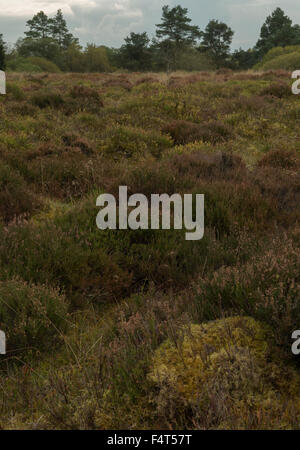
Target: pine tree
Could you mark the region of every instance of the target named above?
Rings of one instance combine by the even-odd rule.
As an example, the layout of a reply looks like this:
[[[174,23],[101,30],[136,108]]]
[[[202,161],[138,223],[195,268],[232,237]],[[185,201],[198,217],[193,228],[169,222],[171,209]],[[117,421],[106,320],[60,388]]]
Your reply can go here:
[[[44,39],[50,37],[50,27],[51,23],[50,20],[46,14],[42,11],[41,11],[35,15],[32,19],[27,21],[26,26],[29,27],[29,31],[25,31],[26,38],[33,39]]]
[[[300,43],[300,29],[298,25],[293,26],[292,21],[284,12],[281,8],[276,8],[273,12],[266,20],[261,29],[260,38],[257,43],[255,48],[259,55],[262,56],[274,47],[281,46],[294,45]]]
[[[149,46],[150,40],[146,32],[141,33],[137,33],[131,32],[130,35],[125,38],[125,43],[120,49],[120,57],[122,65],[126,69],[138,71],[149,70],[151,67],[151,52]]]
[[[215,62],[218,67],[226,64],[226,61],[230,53],[230,47],[234,33],[232,29],[224,23],[217,20],[211,20],[206,27],[204,32],[202,34],[202,41],[201,45],[199,49],[201,51],[208,52]]]
[[[78,40],[74,38],[72,34],[69,31],[67,27],[66,21],[63,16],[62,11],[63,10],[59,9],[56,14],[54,18],[49,20],[50,24],[50,30],[52,38],[59,44],[60,48],[64,48],[65,49],[69,47],[72,43],[76,43]]]
[[[167,5],[162,8],[162,22],[156,25],[157,29],[156,32],[156,36],[159,41],[154,43],[159,47],[161,51],[165,56],[168,70],[170,70],[171,65],[176,67],[176,58],[179,52],[183,50],[185,47],[189,47],[195,44],[197,39],[201,37],[201,33],[198,26],[191,25],[191,20],[188,16],[188,8],[183,8],[179,5],[170,9],[171,8]]]
[[[187,16],[188,12],[188,8],[183,8],[179,5],[171,9],[169,6],[164,6],[162,9],[163,13],[162,16],[162,23],[156,25],[157,29],[156,34],[157,38],[162,39],[166,39],[173,42],[178,46],[186,45],[190,45],[196,43],[196,39],[200,37],[200,31],[198,26],[190,25],[191,19]]]

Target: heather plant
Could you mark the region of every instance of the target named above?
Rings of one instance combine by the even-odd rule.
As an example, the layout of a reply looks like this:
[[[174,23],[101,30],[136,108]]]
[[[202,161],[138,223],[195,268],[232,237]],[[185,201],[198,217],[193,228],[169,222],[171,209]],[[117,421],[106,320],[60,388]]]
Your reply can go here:
[[[2,163],[0,166],[0,215],[2,220],[6,223],[21,215],[29,216],[40,208],[42,203],[37,196],[32,193],[25,181],[19,173],[11,167]]]
[[[278,98],[284,98],[288,97],[293,94],[291,92],[291,87],[287,84],[283,82],[277,82],[271,84],[260,91],[260,95],[265,96],[269,95]]]
[[[103,108],[103,102],[99,93],[97,90],[87,86],[79,85],[80,86],[75,86],[71,89],[69,93],[69,97],[67,100],[66,112],[70,114],[76,112],[82,111],[86,111],[92,113],[98,113],[100,108]]]
[[[183,73],[69,74],[56,73],[40,74],[8,73],[8,95],[0,97],[0,193],[1,197],[0,258],[1,329],[8,331],[9,353],[2,363],[1,428],[85,429],[234,428],[298,428],[292,412],[298,411],[298,393],[289,391],[298,385],[297,360],[290,352],[291,334],[299,326],[299,178],[298,97],[291,94],[289,85],[290,73],[282,70],[263,72],[220,72]],[[143,193],[149,198],[154,193],[205,194],[205,233],[203,239],[193,243],[185,241],[184,230],[98,230],[95,221],[97,213],[96,199],[102,192],[117,195],[121,185],[128,186],[128,194]],[[193,352],[190,377],[186,380],[178,352],[183,346],[184,353]],[[208,334],[221,336],[215,345],[204,346]],[[164,359],[165,373],[157,355]]]
[[[241,266],[228,268],[224,267],[217,271],[205,281],[200,280],[198,286],[195,284],[197,302],[199,302],[199,310],[202,310],[201,317],[211,318],[219,316],[227,311],[246,314],[268,323],[272,328],[277,344],[288,350],[288,343],[290,339],[289,329],[296,329],[300,313],[298,301],[300,293],[299,276],[299,243],[297,239],[297,232],[293,232],[294,239],[284,236],[272,242],[272,248],[261,255],[257,255]]]
[[[60,108],[64,104],[64,100],[62,96],[58,93],[52,92],[46,92],[42,93],[39,93],[34,95],[31,100],[33,105],[39,107],[40,109],[49,108],[47,107],[54,108]]]
[[[18,84],[8,82],[6,85],[6,87],[8,99],[12,98],[13,99],[19,101],[24,99],[25,97],[25,95],[21,88]]]
[[[185,144],[192,142],[199,141],[210,142],[214,143],[225,141],[233,137],[231,131],[226,125],[216,121],[209,122],[201,124],[197,124],[189,122],[181,121],[175,121],[171,123],[166,125],[162,128],[162,132],[170,134],[176,145]]]
[[[1,329],[5,330],[8,346],[8,354],[12,357],[31,350],[36,351],[47,350],[50,342],[54,347],[57,343],[61,343],[63,334],[66,330],[68,323],[68,304],[64,296],[56,289],[52,289],[44,285],[31,285],[19,278],[15,278],[10,280],[0,282],[0,319]]]
[[[261,167],[269,167],[287,169],[297,169],[300,164],[300,158],[299,154],[295,151],[273,150],[275,151],[270,151],[259,161],[258,165]]]
[[[122,127],[116,127],[108,133],[108,138],[104,147],[104,152],[115,158],[122,157],[128,158],[135,157],[141,157],[148,154],[159,157],[165,149],[169,148],[172,144],[170,138],[163,136],[156,132],[146,132],[141,129],[125,127]]]

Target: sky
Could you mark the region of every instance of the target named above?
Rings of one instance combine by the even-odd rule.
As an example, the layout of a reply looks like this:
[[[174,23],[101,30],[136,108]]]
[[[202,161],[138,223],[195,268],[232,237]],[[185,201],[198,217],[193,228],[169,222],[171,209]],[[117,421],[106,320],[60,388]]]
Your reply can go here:
[[[80,41],[84,45],[88,42],[93,42],[99,45],[106,45],[110,47],[118,47],[122,44],[125,37],[131,32],[140,32],[147,31],[150,37],[155,36],[155,24],[160,22],[162,6],[166,4],[173,6],[179,5],[188,8],[193,24],[198,25],[202,31],[211,19],[221,20],[229,25],[235,32],[232,49],[241,47],[245,49],[252,47],[256,42],[262,25],[266,17],[277,7],[281,7],[294,23],[300,23],[300,7],[299,0],[285,0],[281,1],[271,0],[0,0],[0,31],[4,36],[5,41],[13,44],[26,31],[26,21],[36,13],[42,10],[51,17],[58,9],[62,9],[70,30]]]

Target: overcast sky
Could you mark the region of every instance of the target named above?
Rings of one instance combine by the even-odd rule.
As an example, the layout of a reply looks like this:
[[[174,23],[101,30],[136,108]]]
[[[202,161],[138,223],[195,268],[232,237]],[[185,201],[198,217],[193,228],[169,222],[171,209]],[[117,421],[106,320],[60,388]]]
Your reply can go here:
[[[75,36],[79,38],[82,44],[89,42],[111,46],[120,46],[125,38],[131,31],[138,32],[147,31],[151,37],[155,34],[155,24],[159,22],[161,17],[161,9],[163,5],[168,4],[172,6],[179,4],[187,8],[194,23],[204,29],[210,19],[217,19],[226,22],[235,32],[233,48],[241,47],[246,49],[253,46],[257,39],[261,26],[265,19],[276,7],[280,6],[292,19],[294,23],[300,23],[300,4],[299,0],[177,0],[61,0],[0,0],[0,31],[7,42],[14,43],[18,37],[23,36],[26,21],[41,10],[52,16],[61,7],[70,29]]]

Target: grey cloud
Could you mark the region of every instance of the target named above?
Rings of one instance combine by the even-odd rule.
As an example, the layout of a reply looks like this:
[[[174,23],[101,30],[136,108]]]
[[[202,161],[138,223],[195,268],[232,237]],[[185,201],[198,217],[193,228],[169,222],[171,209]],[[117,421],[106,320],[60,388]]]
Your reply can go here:
[[[260,28],[267,15],[277,6],[281,6],[295,23],[300,23],[300,10],[298,6],[299,0],[286,0],[282,1],[270,0],[216,0],[212,1],[204,0],[70,0],[31,0],[32,8],[32,15],[42,9],[40,5],[45,5],[45,10],[53,11],[57,7],[62,7],[69,26],[74,35],[78,36],[82,44],[89,42],[111,46],[120,46],[125,38],[131,31],[138,32],[147,31],[151,37],[155,34],[155,24],[160,21],[162,5],[167,4],[173,6],[179,4],[189,9],[190,16],[195,24],[199,25],[203,30],[209,20],[213,18],[224,21],[234,29],[235,33],[233,47],[236,48],[240,46],[246,48],[253,46],[257,40]],[[25,29],[25,24],[31,15],[12,17],[12,11],[9,16],[3,14],[0,9],[0,31],[8,42],[15,42],[18,37],[22,36]],[[0,8],[2,2],[7,0],[0,0]],[[15,5],[19,0],[13,0]]]

